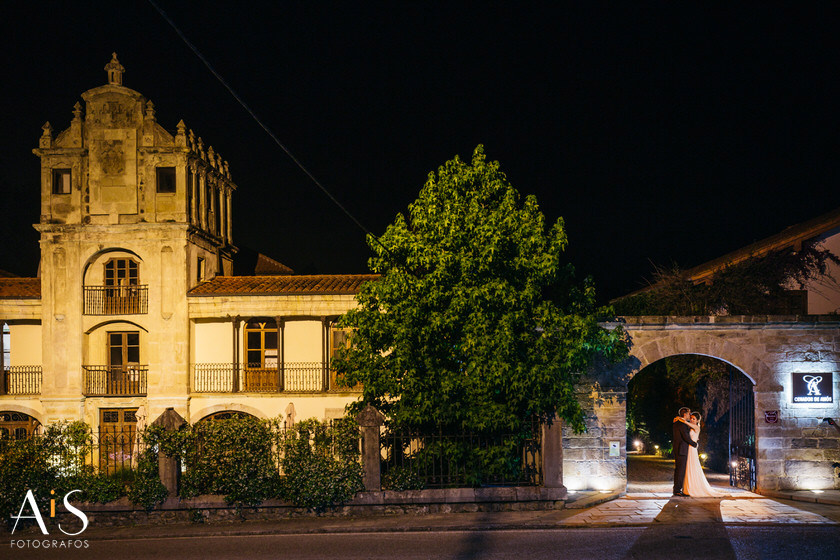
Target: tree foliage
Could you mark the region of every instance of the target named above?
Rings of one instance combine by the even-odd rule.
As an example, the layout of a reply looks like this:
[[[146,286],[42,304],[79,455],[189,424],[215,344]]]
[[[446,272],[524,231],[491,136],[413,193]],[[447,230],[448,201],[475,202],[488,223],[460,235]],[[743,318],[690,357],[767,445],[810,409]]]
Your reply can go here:
[[[448,429],[484,431],[515,430],[531,415],[548,417],[555,411],[577,429],[583,429],[583,415],[574,391],[576,381],[598,355],[617,360],[627,354],[623,331],[600,328],[592,281],[575,282],[573,268],[562,259],[567,240],[562,218],[548,228],[534,196],[521,197],[495,162],[488,162],[480,145],[469,164],[456,157],[430,174],[416,201],[409,206],[407,217],[400,213],[379,240],[368,239],[373,254],[368,266],[382,278],[364,285],[357,296],[358,307],[344,315],[340,324],[353,329],[350,348],[339,351],[334,363],[347,384],[363,383],[363,398],[358,407],[371,404],[386,414],[393,425],[416,429],[444,426]]]
[[[840,259],[828,250],[820,247],[816,241],[805,242],[799,251],[790,248],[771,252],[765,255],[751,257],[739,263],[725,267],[714,274],[709,282],[696,284],[676,264],[669,268],[656,267],[650,289],[615,301],[614,305],[617,313],[623,315],[694,315],[797,314],[791,311],[791,289],[796,287],[800,289],[813,280],[831,280],[827,277],[828,267],[831,263],[840,264]]]

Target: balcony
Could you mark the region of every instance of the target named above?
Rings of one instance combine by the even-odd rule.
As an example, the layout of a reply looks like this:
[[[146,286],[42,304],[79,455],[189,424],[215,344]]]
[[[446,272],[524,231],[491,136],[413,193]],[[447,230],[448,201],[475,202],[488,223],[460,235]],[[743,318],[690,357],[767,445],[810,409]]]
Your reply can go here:
[[[148,365],[140,365],[110,366],[86,365],[82,368],[84,372],[84,395],[89,396],[145,396],[147,392],[147,381]]]
[[[41,393],[42,370],[42,366],[10,366],[3,369],[0,378],[0,395],[37,395]]]
[[[292,393],[321,393],[330,390],[350,390],[328,386],[328,379],[334,379],[324,362],[286,362],[282,368],[253,367],[246,364],[218,363],[193,363],[193,374],[192,393],[227,393],[242,392],[275,393],[285,392]]]
[[[129,286],[84,286],[84,315],[121,315],[144,314],[148,313],[148,285],[131,285]]]

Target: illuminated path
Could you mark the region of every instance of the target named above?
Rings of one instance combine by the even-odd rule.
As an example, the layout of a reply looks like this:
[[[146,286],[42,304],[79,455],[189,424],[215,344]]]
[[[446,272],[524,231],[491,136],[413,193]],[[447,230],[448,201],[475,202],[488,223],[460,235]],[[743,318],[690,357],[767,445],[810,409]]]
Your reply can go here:
[[[565,526],[646,525],[657,523],[671,524],[724,523],[794,524],[839,524],[823,516],[795,506],[747,492],[731,493],[725,498],[662,498],[653,493],[629,495],[591,508],[562,520],[560,524]]]

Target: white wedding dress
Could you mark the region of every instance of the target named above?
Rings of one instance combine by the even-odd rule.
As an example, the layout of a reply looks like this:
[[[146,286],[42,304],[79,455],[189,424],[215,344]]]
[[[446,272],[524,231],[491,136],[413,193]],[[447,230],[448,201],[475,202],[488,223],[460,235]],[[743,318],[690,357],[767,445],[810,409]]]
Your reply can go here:
[[[697,447],[689,446],[685,478],[683,488],[683,492],[692,497],[718,497],[721,495],[712,490],[703,472]],[[692,441],[697,442],[699,439],[699,430],[692,428],[690,434]]]

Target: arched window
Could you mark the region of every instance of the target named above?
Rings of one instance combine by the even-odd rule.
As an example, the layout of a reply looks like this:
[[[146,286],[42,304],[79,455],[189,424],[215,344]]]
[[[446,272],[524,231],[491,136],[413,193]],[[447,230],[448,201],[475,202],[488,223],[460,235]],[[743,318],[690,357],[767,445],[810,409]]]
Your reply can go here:
[[[23,413],[11,411],[2,411],[0,414],[0,439],[10,438],[17,439],[25,439],[35,434],[40,426],[40,423],[32,417]]]
[[[236,411],[232,411],[228,410],[215,413],[208,415],[201,419],[200,422],[211,421],[218,421],[231,419],[235,419],[256,418],[256,417],[250,414],[244,412]]]

